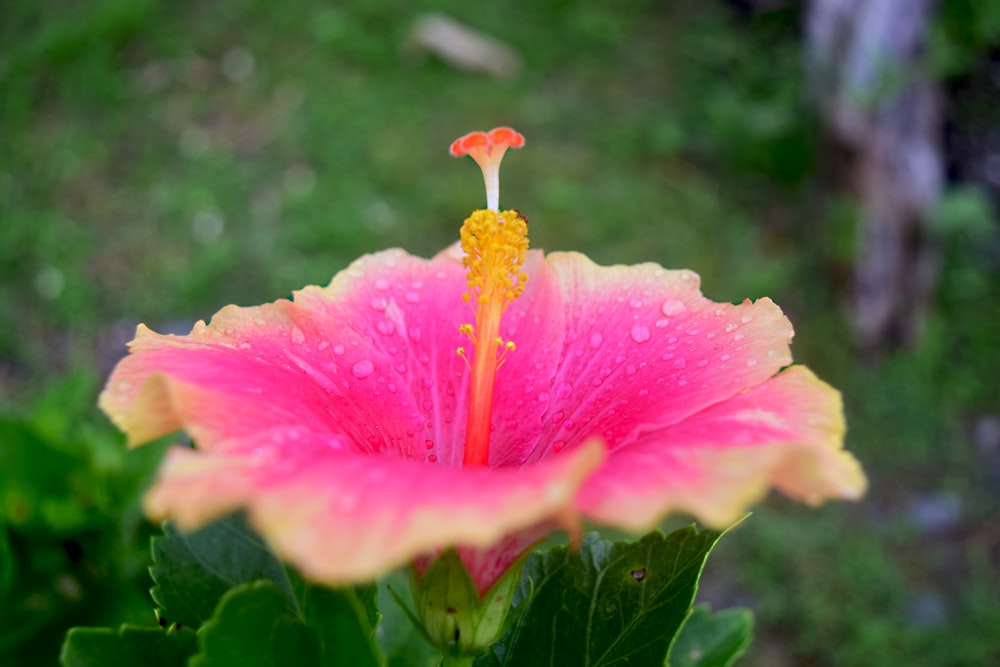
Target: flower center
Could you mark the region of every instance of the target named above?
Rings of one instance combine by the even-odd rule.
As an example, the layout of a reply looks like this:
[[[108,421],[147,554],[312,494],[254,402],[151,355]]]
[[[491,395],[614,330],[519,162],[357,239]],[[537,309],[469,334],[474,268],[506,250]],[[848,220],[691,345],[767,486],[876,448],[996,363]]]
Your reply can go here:
[[[464,254],[463,263],[467,271],[468,292],[462,298],[470,304],[475,323],[461,324],[460,331],[472,341],[474,352],[470,367],[470,396],[463,464],[474,466],[488,465],[493,396],[496,374],[507,353],[515,349],[514,342],[501,339],[500,330],[502,316],[508,305],[522,293],[527,277],[521,270],[528,247],[527,222],[516,210],[498,211],[499,189],[498,175],[500,162],[508,147],[520,147],[525,141],[520,134],[508,128],[497,128],[488,133],[479,132],[466,135],[452,144],[452,155],[470,155],[481,167],[486,185],[488,209],[474,211],[461,228],[460,241]],[[467,359],[465,348],[459,348],[458,353]]]

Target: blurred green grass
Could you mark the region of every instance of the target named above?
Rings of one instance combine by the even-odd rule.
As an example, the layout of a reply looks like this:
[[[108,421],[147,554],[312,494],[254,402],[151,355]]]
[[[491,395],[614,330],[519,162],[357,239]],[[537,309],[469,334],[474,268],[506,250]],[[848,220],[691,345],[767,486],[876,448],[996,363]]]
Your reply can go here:
[[[958,195],[941,242],[945,259],[934,309],[920,347],[878,360],[860,359],[851,346],[844,308],[856,215],[850,203],[824,188],[816,172],[824,157],[812,115],[804,107],[795,3],[742,19],[723,2],[572,3],[562,0],[471,5],[455,0],[422,4],[391,0],[284,3],[238,0],[217,3],[48,0],[0,5],[0,399],[4,406],[5,505],[0,520],[0,591],[3,597],[0,663],[48,664],[68,623],[154,622],[144,600],[147,527],[139,519],[136,496],[156,460],[143,449],[125,455],[120,439],[92,406],[97,389],[139,320],[159,330],[183,328],[227,304],[271,301],[307,284],[322,284],[358,255],[395,245],[426,256],[454,241],[460,220],[483,198],[476,169],[447,157],[448,142],[463,132],[508,123],[526,134],[529,146],[505,160],[503,201],[527,214],[535,248],[583,250],[600,263],[654,262],[698,271],[706,295],[720,301],[772,296],[797,324],[795,355],[844,392],[850,427],[848,443],[871,475],[872,491],[863,503],[808,510],[775,498],[723,543],[708,569],[704,592],[717,604],[746,603],[758,613],[758,638],[742,665],[984,664],[995,654],[990,635],[999,622],[997,560],[998,447],[974,436],[1000,415],[994,371],[1000,367],[1000,277],[996,220]],[[430,6],[504,41],[522,55],[524,68],[510,80],[460,71],[404,48],[413,21]],[[970,56],[939,30],[951,64]],[[40,482],[14,487],[15,472],[35,469]],[[26,518],[23,509],[44,507],[44,519]]]

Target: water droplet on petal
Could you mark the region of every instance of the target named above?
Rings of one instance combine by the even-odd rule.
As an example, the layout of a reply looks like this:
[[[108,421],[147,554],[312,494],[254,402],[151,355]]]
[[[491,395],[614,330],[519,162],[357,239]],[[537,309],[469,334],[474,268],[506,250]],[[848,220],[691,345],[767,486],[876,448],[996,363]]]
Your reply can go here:
[[[741,318],[741,323],[746,324],[747,324],[753,321],[753,317],[754,316],[746,315]]]
[[[558,385],[556,391],[557,397],[562,399],[570,397],[573,391],[573,386],[569,383],[563,382]]]
[[[293,327],[291,331],[291,338],[293,343],[301,345],[305,342],[305,337],[302,331],[297,327]]]
[[[730,359],[731,355],[727,354],[723,354],[720,358],[722,361],[726,361]]]
[[[576,423],[572,420],[568,420],[563,423],[563,428],[567,430],[572,430],[576,428]]]
[[[709,361],[707,359],[703,359],[698,362],[698,366],[700,367],[704,367],[708,365]]]
[[[563,411],[558,411],[552,415],[551,420],[552,424],[559,424],[564,420],[565,414]]]
[[[668,317],[677,315],[685,311],[687,307],[682,301],[674,299],[672,300],[668,300],[664,302],[661,308],[661,312]]]
[[[566,444],[564,440],[556,440],[552,446],[552,450],[554,453],[558,453],[563,450]]]
[[[381,290],[385,290],[389,289],[390,285],[389,281],[383,278],[379,278],[375,283],[376,289]]]
[[[427,456],[427,462],[432,463],[433,463],[437,462],[438,458],[435,454],[431,454]]]
[[[433,449],[434,445],[434,444],[433,440],[427,439],[424,444],[426,449],[431,450],[429,449]]]
[[[671,321],[667,318],[658,318],[655,323],[656,328],[664,328],[668,326]]]
[[[377,329],[382,335],[389,336],[393,335],[395,331],[395,326],[392,321],[388,320],[383,320],[378,322],[376,326]]]
[[[603,341],[603,336],[599,333],[595,333],[591,335],[589,342],[590,346],[594,349],[598,349],[601,345]]]
[[[749,368],[750,367],[757,365],[758,361],[754,358],[748,358],[746,364]]]
[[[374,297],[370,303],[370,307],[375,310],[382,311],[386,309],[388,305],[388,301],[383,297]]]
[[[642,343],[649,340],[651,334],[648,328],[642,325],[635,325],[631,330],[631,338],[637,343]]]
[[[417,292],[409,291],[404,294],[404,298],[406,302],[411,303],[420,303],[420,296]]]
[[[359,379],[364,379],[370,376],[374,371],[374,364],[369,360],[361,360],[352,366],[352,374]]]

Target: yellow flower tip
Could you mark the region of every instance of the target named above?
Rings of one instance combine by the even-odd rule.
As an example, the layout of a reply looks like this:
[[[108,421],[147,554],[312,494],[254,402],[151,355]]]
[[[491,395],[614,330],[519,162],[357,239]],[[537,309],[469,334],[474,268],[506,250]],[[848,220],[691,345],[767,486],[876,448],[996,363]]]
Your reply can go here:
[[[450,147],[450,153],[454,156],[459,157],[467,155],[473,158],[479,166],[483,174],[487,196],[487,209],[498,211],[499,201],[499,169],[503,156],[509,148],[521,148],[525,142],[523,135],[508,127],[499,127],[487,132],[477,131],[465,135],[454,141]]]

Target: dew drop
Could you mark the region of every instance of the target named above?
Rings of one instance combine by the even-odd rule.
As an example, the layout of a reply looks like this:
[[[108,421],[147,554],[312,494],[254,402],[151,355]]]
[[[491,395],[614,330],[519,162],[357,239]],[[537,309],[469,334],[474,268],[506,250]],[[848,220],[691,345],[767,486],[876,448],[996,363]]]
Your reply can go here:
[[[730,359],[731,357],[731,355],[727,354],[723,354],[720,358],[722,361],[726,361]]]
[[[382,335],[389,336],[393,335],[395,331],[395,326],[392,321],[388,320],[383,320],[378,322],[376,326],[377,329]]]
[[[564,411],[557,411],[552,415],[551,420],[552,424],[557,424],[561,423],[564,419],[565,415]]]
[[[369,360],[361,360],[352,366],[352,374],[359,379],[364,379],[370,376],[374,371],[374,364]]]
[[[389,281],[383,278],[376,279],[375,285],[376,289],[383,291],[389,289],[390,285]]]
[[[736,341],[739,341],[744,339],[746,335],[742,334],[737,334],[732,338]]]
[[[648,328],[642,325],[634,325],[631,330],[631,338],[637,343],[642,343],[648,341],[651,335]]]
[[[748,315],[744,315],[741,319],[741,323],[746,324],[747,324],[753,321],[753,316]]]
[[[566,444],[564,440],[558,440],[553,443],[552,448],[553,453],[559,453],[564,449]]]
[[[434,463],[437,462],[438,458],[435,454],[431,454],[429,455],[428,455],[426,460],[430,463]]]
[[[239,345],[239,349],[244,350],[248,350],[252,347],[251,343],[247,342],[244,342]]]
[[[589,342],[590,346],[594,349],[598,349],[601,345],[603,341],[603,336],[599,333],[595,333],[591,335]]]
[[[420,303],[420,296],[417,292],[409,291],[404,294],[404,300],[409,303]]]
[[[703,359],[698,362],[698,366],[700,367],[704,367],[708,365],[709,361],[707,359]]]
[[[758,365],[758,361],[754,358],[751,358],[747,359],[746,364],[748,367],[752,367]]]
[[[686,367],[686,362],[684,358],[679,358],[674,361],[673,367],[678,369],[682,369]]]
[[[545,392],[542,392],[538,394],[537,399],[538,401],[543,403],[548,401],[549,399],[549,394]]]
[[[339,344],[333,347],[333,352],[337,355],[339,356],[344,354],[345,350],[344,346]]]
[[[291,338],[294,344],[302,345],[305,341],[305,337],[302,331],[297,327],[293,327],[291,331]]]
[[[563,382],[558,385],[556,391],[556,397],[563,399],[570,397],[573,391],[573,386],[569,383]]]
[[[434,448],[434,444],[433,440],[427,439],[424,444],[426,449],[430,450]]]
[[[645,307],[645,302],[640,299],[634,299],[630,302],[630,306],[634,309],[639,309]]]
[[[664,302],[661,308],[661,312],[668,317],[677,315],[685,311],[687,307],[682,301],[674,299]]]
[[[630,572],[630,574],[635,581],[641,581],[645,579],[647,572],[645,568],[638,568],[640,569],[635,569]]]
[[[563,423],[563,428],[567,430],[572,430],[576,428],[576,423],[572,420],[568,420]]]
[[[655,325],[656,328],[664,328],[668,326],[671,321],[667,318],[660,318],[656,320]]]
[[[388,305],[388,301],[383,297],[374,297],[370,303],[370,307],[375,310],[382,311],[386,309]]]

